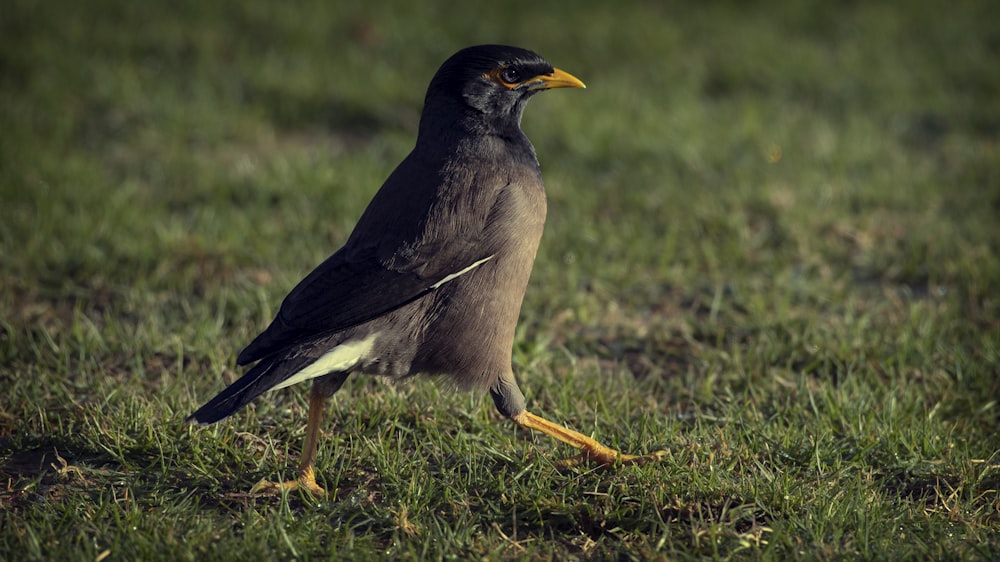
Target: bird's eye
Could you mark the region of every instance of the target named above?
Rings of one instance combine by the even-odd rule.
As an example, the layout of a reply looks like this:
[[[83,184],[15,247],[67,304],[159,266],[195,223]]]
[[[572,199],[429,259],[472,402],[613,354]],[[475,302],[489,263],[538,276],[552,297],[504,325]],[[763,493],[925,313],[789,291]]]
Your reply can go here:
[[[521,82],[521,75],[520,71],[513,67],[508,67],[501,70],[500,76],[503,81],[509,84],[515,84]]]

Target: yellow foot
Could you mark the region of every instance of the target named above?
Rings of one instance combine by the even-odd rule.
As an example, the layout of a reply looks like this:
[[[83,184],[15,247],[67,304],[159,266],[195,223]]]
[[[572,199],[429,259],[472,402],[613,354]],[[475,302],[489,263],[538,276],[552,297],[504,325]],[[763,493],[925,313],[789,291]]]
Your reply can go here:
[[[586,448],[579,454],[556,463],[559,468],[566,469],[585,464],[594,464],[605,466],[620,464],[625,465],[639,465],[662,460],[667,454],[666,449],[643,455],[623,454],[613,449],[601,446],[597,448]]]
[[[542,432],[560,441],[581,450],[580,454],[557,463],[559,468],[567,468],[586,463],[602,465],[614,465],[620,463],[624,465],[635,465],[658,461],[664,458],[667,454],[666,449],[645,455],[627,455],[605,446],[592,438],[540,417],[526,411],[522,411],[511,416],[512,421],[525,428]]]
[[[274,483],[264,479],[259,482],[250,490],[250,494],[275,495],[300,489],[307,491],[317,498],[322,498],[326,497],[326,493],[325,489],[318,485],[315,480],[315,475],[311,467],[302,472],[297,480]]]

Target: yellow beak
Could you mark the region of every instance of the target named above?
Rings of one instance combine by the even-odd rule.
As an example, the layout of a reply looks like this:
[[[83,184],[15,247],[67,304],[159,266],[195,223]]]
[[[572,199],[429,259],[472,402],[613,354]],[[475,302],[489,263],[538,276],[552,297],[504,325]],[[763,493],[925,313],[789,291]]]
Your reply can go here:
[[[587,88],[582,81],[570,74],[555,67],[551,73],[537,76],[529,80],[525,81],[525,85],[532,90],[541,90],[555,88]]]

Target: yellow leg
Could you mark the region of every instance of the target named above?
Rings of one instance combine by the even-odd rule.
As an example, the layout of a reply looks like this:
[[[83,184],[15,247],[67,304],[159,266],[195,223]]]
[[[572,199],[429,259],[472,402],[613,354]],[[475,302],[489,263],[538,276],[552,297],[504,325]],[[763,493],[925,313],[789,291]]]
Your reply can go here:
[[[557,464],[563,467],[569,467],[588,462],[602,465],[625,464],[642,464],[649,462],[661,460],[666,454],[665,450],[643,455],[634,455],[624,454],[603,445],[594,439],[526,411],[511,416],[512,421],[525,428],[539,431],[569,445],[581,450],[579,455],[564,460]]]
[[[309,404],[309,409],[305,440],[300,460],[299,477],[295,480],[275,483],[265,480],[259,482],[251,489],[250,494],[265,493],[279,493],[283,491],[292,491],[300,488],[304,489],[317,497],[326,497],[326,492],[315,480],[314,466],[325,402],[327,395],[314,385],[310,391]]]

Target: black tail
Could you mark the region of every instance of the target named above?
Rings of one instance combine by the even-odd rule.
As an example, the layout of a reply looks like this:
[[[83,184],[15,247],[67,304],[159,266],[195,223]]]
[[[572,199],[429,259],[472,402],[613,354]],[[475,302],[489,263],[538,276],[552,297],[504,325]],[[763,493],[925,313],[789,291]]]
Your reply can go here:
[[[264,359],[255,365],[239,379],[221,392],[187,418],[187,422],[196,422],[204,425],[214,423],[233,414],[260,395],[266,392],[306,366],[315,359],[305,357],[285,357],[275,355]]]

